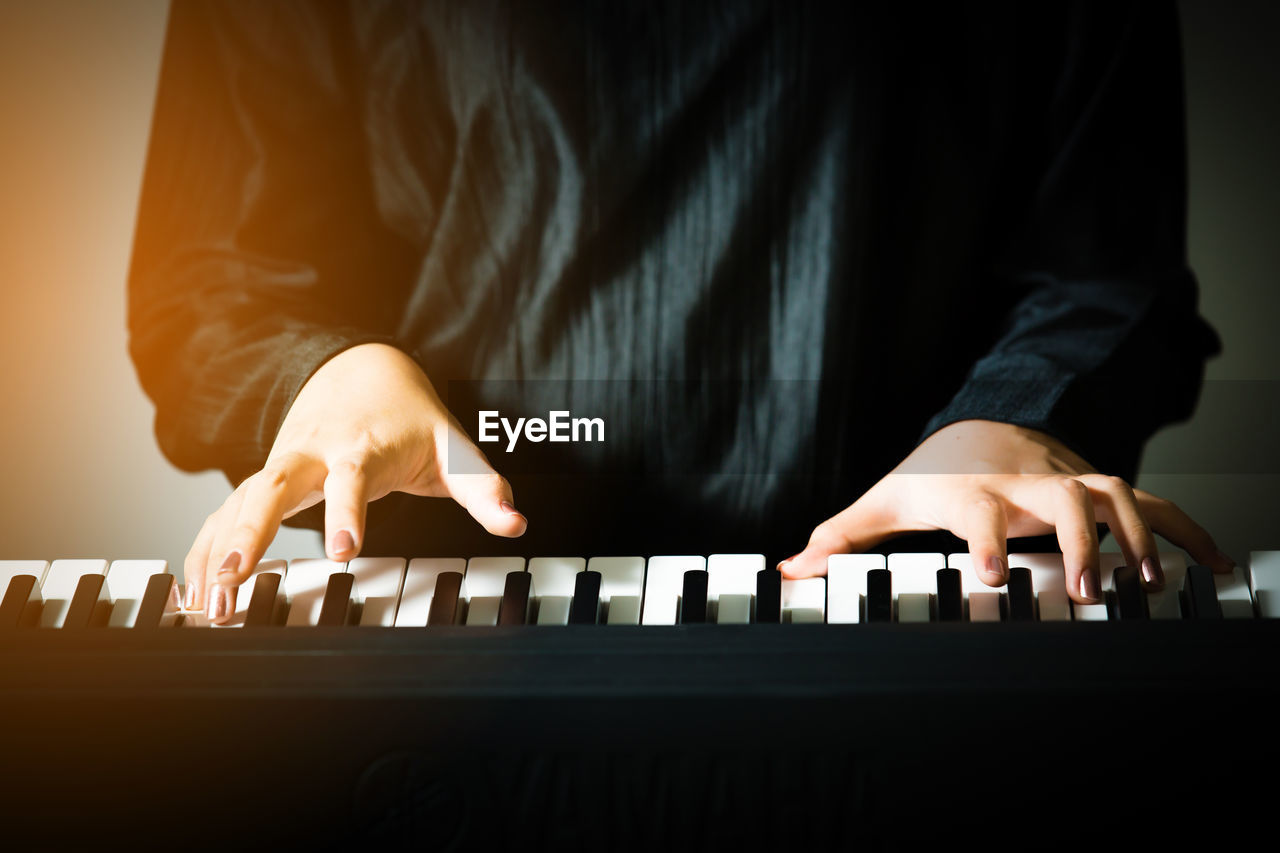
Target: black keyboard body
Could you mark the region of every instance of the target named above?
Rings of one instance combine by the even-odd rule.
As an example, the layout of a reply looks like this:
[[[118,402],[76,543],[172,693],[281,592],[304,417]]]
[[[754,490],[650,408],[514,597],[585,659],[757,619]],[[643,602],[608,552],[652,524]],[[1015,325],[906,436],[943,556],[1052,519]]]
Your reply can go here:
[[[0,635],[0,752],[4,779],[0,823],[11,850],[100,848],[103,837],[132,839],[131,848],[454,850],[768,850],[905,849],[969,839],[981,847],[1032,849],[1134,838],[1146,845],[1202,838],[1220,843],[1254,827],[1274,807],[1280,719],[1280,620],[1173,622],[827,625],[337,628],[12,630]]]

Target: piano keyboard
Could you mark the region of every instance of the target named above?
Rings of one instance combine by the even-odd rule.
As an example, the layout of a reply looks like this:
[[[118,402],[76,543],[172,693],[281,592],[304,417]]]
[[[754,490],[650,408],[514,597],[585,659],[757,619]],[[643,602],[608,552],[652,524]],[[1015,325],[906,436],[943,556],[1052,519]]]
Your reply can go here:
[[[764,555],[543,557],[400,558],[359,558],[344,564],[323,559],[263,560],[239,591],[233,618],[217,630],[240,627],[324,627],[551,626],[575,624],[663,626],[698,624],[800,623],[1040,622],[1280,618],[1280,551],[1258,551],[1230,574],[1214,574],[1202,566],[1188,566],[1179,552],[1160,554],[1167,584],[1159,593],[1142,590],[1136,568],[1124,566],[1120,554],[1102,554],[1103,603],[1080,606],[1066,596],[1062,558],[1056,554],[1011,554],[1008,584],[992,588],[978,577],[967,554],[914,553],[834,555],[829,560],[827,577],[789,580],[767,565]],[[139,560],[66,559],[51,561],[0,561],[0,628],[211,627],[203,613],[180,610],[181,592],[165,561]]]
[[[1059,555],[1014,554],[1008,584],[997,589],[980,582],[964,554],[847,555],[830,558],[827,577],[785,581],[760,555],[449,558],[264,561],[241,589],[230,626],[210,629],[203,613],[180,611],[176,578],[162,560],[0,561],[0,815],[5,849],[98,849],[126,828],[187,846],[244,845],[290,849],[658,849],[745,850],[949,848],[961,840],[1059,837],[1074,846],[1103,838],[1133,838],[1146,847],[1233,849],[1256,843],[1255,815],[1270,814],[1277,797],[1266,770],[1280,765],[1280,740],[1267,734],[1280,705],[1280,551],[1257,551],[1238,572],[1214,576],[1173,553],[1162,555],[1166,589],[1148,595],[1115,556],[1104,557],[1105,602],[1083,608],[1068,601]]]

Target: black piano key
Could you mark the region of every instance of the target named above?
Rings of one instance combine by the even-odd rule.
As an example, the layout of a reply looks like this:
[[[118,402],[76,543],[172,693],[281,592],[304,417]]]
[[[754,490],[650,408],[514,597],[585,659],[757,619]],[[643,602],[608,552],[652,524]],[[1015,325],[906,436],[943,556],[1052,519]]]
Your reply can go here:
[[[94,615],[101,597],[106,576],[99,574],[87,574],[80,577],[63,622],[63,629],[87,628],[95,626]]]
[[[1009,578],[1007,582],[1007,613],[1008,621],[1036,621],[1035,597],[1032,586],[1032,578],[1030,569],[1026,567],[1011,567],[1009,571]]]
[[[1205,619],[1223,619],[1220,603],[1218,599],[1211,569],[1207,566],[1195,565],[1188,567],[1182,596],[1185,611],[1188,618]]]
[[[526,625],[532,588],[532,575],[525,571],[513,571],[506,575],[502,599],[499,609],[497,622],[498,626],[511,625]]]
[[[447,626],[455,623],[463,578],[463,574],[459,572],[443,572],[437,576],[432,601],[428,613],[427,626]]]
[[[145,588],[134,623],[134,627],[146,628],[159,626],[165,613],[177,609],[174,600],[174,590],[176,579],[172,574],[158,573],[150,577]]]
[[[960,570],[955,568],[945,568],[937,570],[937,584],[936,607],[938,621],[963,621],[963,599]]]
[[[24,627],[23,617],[27,606],[31,598],[33,589],[37,586],[37,578],[32,575],[17,575],[11,579],[2,599],[0,599],[0,629],[9,628]]]
[[[1113,618],[1124,619],[1149,619],[1147,596],[1141,586],[1138,567],[1122,566],[1116,568],[1113,573]]]
[[[601,583],[601,574],[597,571],[581,571],[575,577],[575,588],[570,610],[569,619],[569,624],[597,624],[600,608],[599,598]]]
[[[866,622],[893,622],[893,605],[891,572],[887,569],[873,569],[867,573],[866,616]]]
[[[766,568],[757,572],[755,611],[755,622],[776,624],[781,622],[781,573],[775,569]]]
[[[273,626],[281,576],[274,572],[262,572],[255,576],[253,592],[247,607],[244,623],[244,627],[264,627]]]
[[[347,572],[336,572],[330,574],[317,623],[317,627],[340,627],[346,625],[351,596],[354,586],[354,576]]]
[[[692,570],[684,572],[679,624],[698,624],[707,622],[707,610],[708,572],[701,570]]]

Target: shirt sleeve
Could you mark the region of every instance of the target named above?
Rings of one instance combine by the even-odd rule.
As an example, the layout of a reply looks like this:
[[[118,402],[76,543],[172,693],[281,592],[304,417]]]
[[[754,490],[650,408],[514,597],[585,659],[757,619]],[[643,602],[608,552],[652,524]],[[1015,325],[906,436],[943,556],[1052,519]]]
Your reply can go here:
[[[378,219],[352,77],[348,28],[339,27],[343,4],[179,2],[171,9],[130,270],[128,312],[130,353],[143,389],[156,405],[155,433],[166,458],[184,470],[221,469],[236,483],[261,467],[292,400],[315,369],[339,351],[364,342],[394,343],[395,320],[411,277],[407,248]]]
[[[1065,17],[1057,70],[1036,130],[1046,153],[1019,228],[991,274],[1016,296],[1002,333],[991,350],[974,364],[954,399],[930,420],[921,439],[953,422],[983,418],[1042,430],[1059,438],[1099,469],[1133,478],[1144,442],[1161,426],[1189,417],[1199,395],[1205,360],[1221,348],[1216,334],[1197,313],[1197,282],[1186,260],[1186,160],[1181,48],[1174,4],[1133,3],[1122,6],[1083,4]]]

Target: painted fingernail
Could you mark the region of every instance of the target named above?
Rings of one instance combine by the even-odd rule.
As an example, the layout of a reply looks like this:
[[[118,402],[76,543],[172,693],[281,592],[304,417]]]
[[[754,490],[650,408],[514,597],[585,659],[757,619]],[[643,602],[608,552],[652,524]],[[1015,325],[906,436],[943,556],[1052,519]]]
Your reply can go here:
[[[986,565],[987,572],[1001,579],[1006,577],[1004,560],[998,556],[993,555],[988,558]]]
[[[351,532],[345,529],[339,531],[334,537],[332,544],[332,549],[336,556],[355,550],[355,541]]]
[[[198,609],[198,596],[199,584],[188,582],[186,586],[184,608],[186,610],[193,611]]]
[[[522,515],[512,504],[505,500],[500,502],[500,508],[506,513],[512,515]]]
[[[1090,571],[1086,571],[1081,574],[1080,583],[1080,593],[1083,598],[1089,601],[1097,601],[1100,596],[1100,582],[1095,572]]]
[[[1149,585],[1155,585],[1162,586],[1164,582],[1164,576],[1161,568],[1157,562],[1151,557],[1147,557],[1142,560],[1141,567],[1142,573],[1144,578]]]
[[[216,622],[224,618],[230,610],[230,592],[228,588],[220,584],[215,584],[210,589],[210,598],[207,611],[210,620]]]
[[[218,572],[221,573],[234,573],[239,569],[242,556],[238,550],[232,550],[226,557]]]

